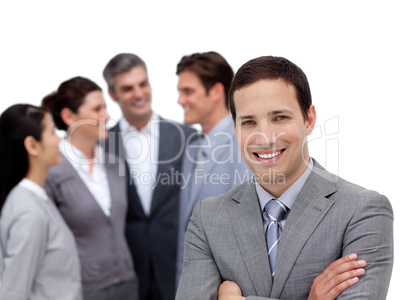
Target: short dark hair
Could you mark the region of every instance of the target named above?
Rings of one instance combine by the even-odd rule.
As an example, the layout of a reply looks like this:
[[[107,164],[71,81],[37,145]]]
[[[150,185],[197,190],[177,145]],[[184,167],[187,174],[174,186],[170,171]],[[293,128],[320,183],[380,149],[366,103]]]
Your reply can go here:
[[[97,84],[90,80],[86,78],[80,77],[74,77],[64,82],[59,86],[57,91],[52,93],[45,97],[42,101],[42,106],[48,109],[51,113],[53,117],[56,127],[61,130],[67,130],[68,126],[64,122],[61,117],[61,111],[65,108],[69,108],[73,113],[77,113],[79,108],[84,102],[86,95],[94,91],[101,91],[101,88]]]
[[[26,175],[28,171],[29,165],[28,153],[25,147],[24,141],[26,137],[31,136],[37,141],[41,141],[43,131],[45,127],[43,121],[47,110],[28,104],[17,104],[10,107],[3,112],[0,118],[0,194],[0,211],[4,203],[8,194]]]
[[[103,76],[108,86],[108,89],[114,91],[115,80],[114,77],[118,74],[130,71],[133,68],[139,66],[143,67],[147,73],[147,68],[145,62],[138,56],[134,54],[128,53],[120,53],[115,56],[108,62],[103,71]]]
[[[184,56],[178,64],[176,74],[178,75],[184,71],[191,71],[196,73],[206,90],[207,94],[212,87],[218,82],[222,83],[225,89],[225,104],[229,109],[228,100],[229,90],[232,79],[234,74],[232,69],[228,63],[223,56],[216,52],[212,52],[199,53],[195,53],[191,55]]]
[[[261,56],[263,57],[256,58],[249,61],[240,67],[233,79],[229,94],[229,104],[231,113],[234,121],[236,120],[236,111],[233,96],[236,91],[244,87],[263,79],[282,79],[287,83],[293,85],[296,91],[296,96],[302,113],[305,120],[308,118],[308,111],[312,103],[309,84],[305,73],[295,64],[283,57],[267,56]]]

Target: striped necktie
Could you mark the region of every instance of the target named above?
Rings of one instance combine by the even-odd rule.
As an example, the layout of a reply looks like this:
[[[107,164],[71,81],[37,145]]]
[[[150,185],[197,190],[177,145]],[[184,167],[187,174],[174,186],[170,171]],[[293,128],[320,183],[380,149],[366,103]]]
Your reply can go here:
[[[271,268],[271,272],[273,279],[275,274],[276,259],[278,247],[282,230],[282,226],[281,226],[280,222],[287,211],[287,207],[282,203],[275,199],[273,199],[267,203],[264,210],[268,215],[269,219],[269,223],[266,234],[267,241],[268,253]]]

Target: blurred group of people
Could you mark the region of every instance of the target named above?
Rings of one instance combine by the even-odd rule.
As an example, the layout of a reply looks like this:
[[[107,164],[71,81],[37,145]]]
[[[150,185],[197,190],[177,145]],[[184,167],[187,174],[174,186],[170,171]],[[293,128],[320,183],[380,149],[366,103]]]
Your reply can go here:
[[[230,156],[225,150],[213,154],[220,156],[196,167],[199,175],[209,172],[230,174],[238,169],[239,175],[249,168],[239,156],[233,125],[228,109],[227,96],[233,75],[232,68],[222,56],[214,51],[184,56],[177,67],[179,98],[178,103],[184,107],[186,125],[201,124],[202,134],[197,133],[193,128],[162,118],[151,109],[151,88],[145,62],[135,54],[126,53],[118,54],[108,62],[103,72],[110,97],[121,107],[122,117],[115,127],[108,129],[107,124],[109,117],[102,89],[94,82],[84,77],[74,77],[60,84],[57,90],[44,98],[39,106],[15,104],[2,113],[0,129],[1,149],[1,220],[2,278],[0,292],[1,299],[132,299],[174,299],[181,272],[185,231],[195,203],[204,198],[221,194],[235,186],[234,180],[221,184],[208,184],[209,180],[192,178],[197,158],[199,148],[210,152],[219,145],[226,145],[236,152]],[[55,128],[67,132],[61,141],[55,132]]]
[[[269,299],[336,299],[341,293],[344,299],[384,299],[387,292],[393,261],[393,213],[388,198],[352,184],[329,173],[309,156],[307,140],[315,126],[316,114],[306,76],[300,68],[285,58],[266,56],[247,61],[235,74],[226,60],[215,51],[185,55],[177,65],[179,103],[184,109],[184,125],[165,119],[154,112],[151,106],[152,93],[145,62],[135,54],[123,53],[116,55],[106,64],[103,73],[111,99],[120,106],[122,117],[114,127],[107,128],[109,117],[102,89],[88,78],[76,77],[67,80],[35,106],[27,104],[15,104],[4,111],[0,118],[0,233],[1,267],[0,299],[108,300]],[[66,132],[62,140],[56,133],[56,128]],[[192,128],[193,123],[201,125],[201,133]]]

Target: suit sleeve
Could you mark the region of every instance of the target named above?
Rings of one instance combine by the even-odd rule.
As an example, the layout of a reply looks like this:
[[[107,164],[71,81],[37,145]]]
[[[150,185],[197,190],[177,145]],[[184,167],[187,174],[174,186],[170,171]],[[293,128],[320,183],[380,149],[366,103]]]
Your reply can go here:
[[[42,215],[31,211],[25,211],[14,219],[6,230],[6,244],[3,250],[4,267],[3,271],[2,282],[0,289],[0,299],[6,299],[10,300],[19,299],[29,299],[30,295],[35,278],[43,261],[47,238],[47,221]]]
[[[193,299],[214,300],[218,300],[218,291],[219,287],[223,281],[209,245],[208,238],[203,228],[202,212],[202,201],[196,204],[187,230],[184,248],[184,253],[183,270],[178,289],[176,300],[189,300]],[[248,296],[246,300],[274,300],[276,299],[256,296]]]
[[[184,253],[183,270],[176,297],[176,300],[203,299],[208,300],[216,300],[218,289],[222,281],[218,268],[215,262],[209,246],[207,237],[204,231],[202,221],[202,209],[201,202],[198,202],[195,207],[187,230],[184,248]]]
[[[389,286],[393,263],[393,213],[391,205],[387,198],[375,192],[369,191],[365,191],[358,196],[364,198],[361,204],[357,209],[345,233],[344,238],[343,255],[354,253],[358,254],[358,259],[362,259],[366,260],[365,274],[359,278],[359,282],[342,293],[337,299],[386,299],[387,292]]]
[[[180,281],[176,297],[176,300],[217,300],[219,287],[223,281],[217,265],[215,261],[209,245],[208,238],[204,230],[203,221],[202,217],[203,213],[202,207],[203,201],[196,203],[188,226],[184,248],[183,270]],[[247,296],[246,300],[278,300],[278,299],[255,296]]]

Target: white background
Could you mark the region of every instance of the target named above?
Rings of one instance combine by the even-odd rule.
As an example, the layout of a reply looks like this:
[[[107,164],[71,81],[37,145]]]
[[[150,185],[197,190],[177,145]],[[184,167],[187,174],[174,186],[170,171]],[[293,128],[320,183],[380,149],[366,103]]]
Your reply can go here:
[[[401,110],[402,30],[401,5],[396,1],[302,1],[228,1],[224,0],[182,1],[83,1],[32,1],[2,1],[0,5],[0,112],[10,105],[21,101],[38,105],[43,97],[57,88],[62,81],[78,75],[92,79],[107,91],[101,74],[106,62],[119,52],[132,52],[143,58],[147,64],[153,92],[153,107],[156,112],[173,120],[182,121],[182,109],[177,103],[175,66],[183,55],[212,50],[221,53],[236,70],[249,59],[264,55],[284,56],[299,65],[308,76],[318,116],[317,128],[310,143],[311,154],[330,170],[351,181],[386,195],[393,205],[395,218],[395,263],[388,299],[400,299],[399,287],[402,277],[402,263],[400,253],[402,249],[402,210],[400,186],[401,182]],[[118,106],[104,92],[113,121],[118,119],[120,115]]]

